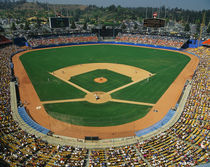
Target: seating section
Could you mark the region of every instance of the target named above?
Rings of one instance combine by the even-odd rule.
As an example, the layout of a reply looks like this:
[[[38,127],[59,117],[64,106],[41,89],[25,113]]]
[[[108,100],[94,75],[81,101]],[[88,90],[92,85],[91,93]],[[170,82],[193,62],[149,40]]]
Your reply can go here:
[[[143,44],[151,45],[155,45],[169,47],[181,48],[181,47],[187,40],[188,39],[184,39],[176,37],[161,36],[157,35],[148,35],[130,34],[121,34],[116,37],[116,41],[125,42],[129,42]]]
[[[93,167],[91,166],[97,167],[101,167],[102,165],[102,167],[106,166],[107,163],[106,158],[105,150],[99,149],[97,150],[96,148],[95,150],[91,150],[90,152],[89,163],[89,167]]]
[[[47,134],[51,131],[47,129],[38,124],[30,118],[26,111],[24,107],[18,107],[18,110],[19,114],[24,121],[30,126],[40,132],[44,134]]]
[[[31,47],[43,46],[54,45],[65,44],[81,42],[94,42],[98,41],[98,39],[96,35],[92,34],[82,34],[84,35],[79,35],[63,36],[57,36],[44,38],[42,37],[40,38],[28,39],[28,43],[29,43]]]
[[[210,49],[205,47],[201,47],[197,49],[188,49],[187,52],[192,52],[199,56],[200,61],[191,82],[192,86],[190,93],[181,116],[177,122],[170,128],[160,134],[157,135],[146,140],[140,140],[135,144],[118,147],[114,147],[102,149],[87,149],[79,147],[75,147],[68,145],[53,145],[33,134],[28,133],[21,129],[18,124],[13,118],[11,114],[10,101],[10,79],[11,81],[10,56],[14,51],[14,46],[1,46],[0,49],[0,128],[0,160],[7,162],[12,166],[24,166],[28,167],[35,166],[70,166],[80,166],[101,167],[110,166],[112,167],[127,166],[194,166],[200,164],[209,162],[209,131],[210,127],[209,122],[209,98],[208,94],[210,89],[208,81],[209,61]],[[17,52],[20,48],[16,47],[15,49]]]
[[[108,166],[116,167],[119,166],[145,166],[147,165],[143,159],[141,157],[138,151],[134,145],[127,145],[129,146],[124,146],[117,148],[112,148],[106,149],[106,155],[108,163],[107,162]]]

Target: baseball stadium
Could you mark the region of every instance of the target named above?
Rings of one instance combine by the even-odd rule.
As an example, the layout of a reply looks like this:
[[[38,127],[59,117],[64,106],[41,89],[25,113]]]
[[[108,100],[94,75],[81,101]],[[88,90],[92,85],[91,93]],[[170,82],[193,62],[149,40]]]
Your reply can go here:
[[[147,166],[209,166],[209,99],[208,95],[209,85],[208,81],[210,42],[208,38],[202,39],[202,29],[204,25],[205,12],[200,29],[200,35],[198,39],[190,39],[171,36],[166,36],[150,34],[119,32],[115,34],[114,30],[110,33],[109,29],[102,29],[90,32],[78,32],[61,34],[39,35],[11,39],[4,35],[0,35],[0,77],[0,166],[38,166],[55,167],[59,166],[72,167],[117,167],[124,166],[128,167]],[[159,23],[155,12],[152,19],[144,22],[144,26],[155,30],[162,27],[163,18]],[[61,17],[49,19],[50,28],[54,29],[52,24],[57,24]]]

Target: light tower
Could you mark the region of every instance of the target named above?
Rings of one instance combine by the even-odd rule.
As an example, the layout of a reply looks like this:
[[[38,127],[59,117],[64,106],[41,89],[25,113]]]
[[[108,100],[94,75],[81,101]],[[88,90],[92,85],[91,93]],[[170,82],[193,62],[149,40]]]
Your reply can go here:
[[[204,25],[205,27],[205,22],[206,12],[203,13],[202,22],[200,28],[200,32],[198,42],[198,46],[199,48],[201,38],[202,36],[202,32]]]

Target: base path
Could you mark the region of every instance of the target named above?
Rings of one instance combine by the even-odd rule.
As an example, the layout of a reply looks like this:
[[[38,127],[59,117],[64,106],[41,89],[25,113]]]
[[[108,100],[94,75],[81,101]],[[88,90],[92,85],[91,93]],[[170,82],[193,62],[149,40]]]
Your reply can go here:
[[[47,104],[60,103],[73,102],[85,101],[85,98],[82,98],[78,99],[72,99],[62,100],[58,100],[46,101],[42,101],[41,104]]]
[[[31,51],[27,51],[16,54],[13,58],[15,76],[18,78],[19,83],[19,87],[20,97],[22,102],[29,112],[31,117],[38,123],[43,126],[49,129],[57,135],[69,136],[70,137],[83,138],[83,140],[85,136],[97,136],[102,139],[123,137],[128,136],[135,136],[135,132],[142,129],[146,128],[154,124],[163,119],[171,107],[175,106],[181,94],[186,81],[189,79],[191,79],[198,64],[200,60],[195,56],[190,54],[177,51],[177,52],[188,55],[191,59],[189,63],[185,67],[175,80],[170,86],[164,94],[152,108],[146,116],[136,121],[121,125],[117,126],[101,127],[93,127],[79,126],[66,123],[55,119],[48,115],[43,106],[29,78],[19,58],[23,54]],[[154,109],[156,109],[160,112],[153,112]],[[42,107],[37,110],[37,106],[41,106]],[[47,49],[53,49],[51,48],[44,48]],[[70,45],[66,47],[71,47]]]
[[[150,79],[148,78],[152,76],[155,74],[150,74],[148,75],[143,77],[139,79],[127,84],[117,88],[106,93],[111,94],[125,88],[137,83],[145,79]]]
[[[52,75],[65,82],[73,86],[82,91],[86,93],[91,93],[89,91],[83,88],[78,85],[74,84],[74,83],[69,81],[54,73],[49,73]]]
[[[133,101],[124,100],[116,99],[111,99],[110,101],[121,103],[125,103],[132,104],[141,105],[154,106],[154,104],[150,103],[139,102]]]

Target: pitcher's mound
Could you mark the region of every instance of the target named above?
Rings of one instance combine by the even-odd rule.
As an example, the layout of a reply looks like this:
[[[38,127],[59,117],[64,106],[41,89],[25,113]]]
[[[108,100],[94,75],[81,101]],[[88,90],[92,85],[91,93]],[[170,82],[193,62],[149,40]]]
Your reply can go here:
[[[95,78],[94,81],[94,82],[99,83],[103,83],[107,82],[107,79],[103,77],[97,77],[99,78]]]

